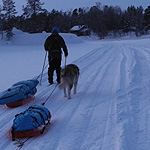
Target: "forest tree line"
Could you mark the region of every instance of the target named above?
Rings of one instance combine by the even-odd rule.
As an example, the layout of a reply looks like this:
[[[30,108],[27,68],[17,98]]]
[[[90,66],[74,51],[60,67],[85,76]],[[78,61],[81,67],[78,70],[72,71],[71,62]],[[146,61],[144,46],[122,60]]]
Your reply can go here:
[[[116,35],[120,35],[128,33],[133,31],[138,36],[145,34],[147,34],[150,29],[150,5],[144,10],[141,6],[137,7],[133,6],[129,6],[126,10],[122,10],[119,6],[111,6],[105,5],[103,6],[98,2],[93,6],[89,8],[76,8],[76,9],[64,12],[53,9],[52,12],[42,8],[44,4],[39,0],[27,0],[27,5],[22,7],[23,12],[22,15],[17,16],[17,13],[15,3],[13,0],[2,0],[3,4],[0,8],[0,31],[6,31],[8,36],[13,36],[12,30],[13,26],[25,32],[31,33],[50,32],[53,26],[57,26],[60,28],[60,32],[66,32],[64,33],[70,32],[71,27],[78,25],[85,25],[89,28],[96,34],[100,37],[103,38],[111,33],[111,34]]]

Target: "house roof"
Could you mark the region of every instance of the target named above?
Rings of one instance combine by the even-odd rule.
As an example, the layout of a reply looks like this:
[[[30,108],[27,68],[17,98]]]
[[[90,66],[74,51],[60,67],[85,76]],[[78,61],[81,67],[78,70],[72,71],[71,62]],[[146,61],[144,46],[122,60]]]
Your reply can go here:
[[[78,26],[74,26],[69,30],[74,31],[78,31],[82,29],[82,28],[86,26],[84,25],[76,25]]]

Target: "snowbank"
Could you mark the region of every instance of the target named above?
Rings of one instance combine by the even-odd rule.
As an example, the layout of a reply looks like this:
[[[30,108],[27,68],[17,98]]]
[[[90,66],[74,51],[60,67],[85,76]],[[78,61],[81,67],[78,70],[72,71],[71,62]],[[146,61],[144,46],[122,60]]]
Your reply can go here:
[[[19,46],[28,45],[43,45],[46,39],[51,33],[47,33],[45,32],[33,34],[26,33],[20,30],[18,30],[15,28],[14,27],[12,33],[13,31],[14,36],[13,36],[11,41],[7,41],[4,35],[4,39],[0,42],[0,45],[21,45]],[[60,34],[64,39],[67,44],[76,43],[83,43],[84,41],[80,38],[75,35],[76,34],[66,33],[60,33]]]

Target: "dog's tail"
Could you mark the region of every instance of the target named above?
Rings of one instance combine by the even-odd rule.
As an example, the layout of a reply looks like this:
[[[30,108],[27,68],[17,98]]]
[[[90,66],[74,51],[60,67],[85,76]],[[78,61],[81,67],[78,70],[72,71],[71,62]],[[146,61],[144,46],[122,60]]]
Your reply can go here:
[[[59,89],[63,89],[65,87],[62,81],[58,86]]]

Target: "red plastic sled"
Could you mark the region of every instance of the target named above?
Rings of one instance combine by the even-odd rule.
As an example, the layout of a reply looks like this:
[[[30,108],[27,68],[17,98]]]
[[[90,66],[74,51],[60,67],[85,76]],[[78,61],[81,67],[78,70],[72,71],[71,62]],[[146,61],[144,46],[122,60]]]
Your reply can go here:
[[[7,131],[7,133],[9,136],[10,139],[11,137],[12,141],[15,141],[15,139],[26,138],[28,138],[38,136],[44,133],[44,132],[48,125],[50,125],[50,121],[45,125],[43,125],[43,126],[33,130],[19,131],[12,131],[12,128]]]
[[[40,129],[40,128],[32,130],[22,131],[15,131],[13,134],[12,140],[14,140],[20,138],[34,137],[39,135],[43,133],[45,129],[45,125],[44,127]]]
[[[32,130],[22,131],[13,131],[13,135],[12,133],[12,129],[8,130],[7,133],[9,134],[9,138],[11,138],[13,142],[14,140],[15,142],[15,139],[25,138],[34,137],[44,133],[44,132],[46,128],[50,123],[49,121],[49,123],[40,128]]]
[[[33,94],[32,96],[28,97],[28,98],[17,101],[5,104],[7,107],[12,108],[20,106],[25,104],[31,100],[33,100],[35,98]]]
[[[18,131],[14,131],[12,127],[7,133],[9,134],[9,137],[11,137],[12,141],[15,141],[15,139],[24,138],[34,137],[44,133],[44,132],[48,125],[50,125],[51,113],[49,113],[49,117],[47,118],[50,118],[46,121],[47,122],[36,129],[32,130]]]

